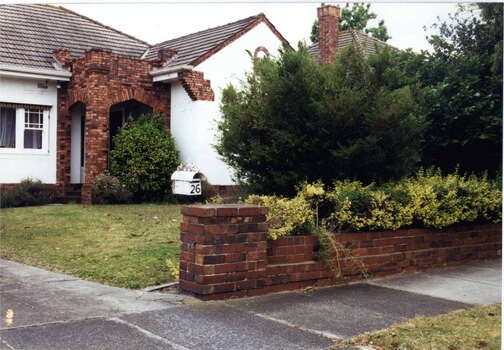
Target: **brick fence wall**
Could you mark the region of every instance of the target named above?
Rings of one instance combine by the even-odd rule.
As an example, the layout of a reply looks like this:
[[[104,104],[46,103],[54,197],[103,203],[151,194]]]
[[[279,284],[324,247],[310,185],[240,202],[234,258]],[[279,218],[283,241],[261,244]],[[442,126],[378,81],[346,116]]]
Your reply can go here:
[[[266,206],[234,205],[207,205],[182,207],[183,221],[181,225],[180,290],[193,293],[202,300],[211,300],[260,295],[269,293],[299,289],[314,286],[324,286],[340,283],[345,279],[336,279],[325,264],[317,260],[318,242],[316,237],[308,235],[302,236],[281,237],[273,241],[267,240]],[[378,276],[456,264],[483,259],[496,258],[501,254],[502,238],[500,223],[451,227],[443,230],[429,229],[413,229],[379,232],[344,233],[335,235],[336,242],[352,257],[339,259],[342,275],[347,280],[362,279],[363,275],[354,262],[362,260],[370,276]]]

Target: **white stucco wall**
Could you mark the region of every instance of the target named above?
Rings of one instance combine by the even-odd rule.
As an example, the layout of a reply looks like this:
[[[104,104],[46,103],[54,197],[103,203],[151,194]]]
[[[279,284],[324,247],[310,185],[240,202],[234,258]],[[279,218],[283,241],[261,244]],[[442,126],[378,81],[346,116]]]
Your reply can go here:
[[[171,132],[175,139],[181,158],[182,162],[190,161],[198,167],[207,177],[210,183],[214,185],[232,185],[232,170],[221,160],[212,146],[216,143],[217,122],[222,117],[219,110],[222,90],[230,83],[239,87],[239,80],[245,78],[245,72],[251,71],[252,67],[251,58],[246,50],[253,53],[257,47],[262,46],[266,47],[272,56],[276,56],[281,45],[281,41],[276,37],[266,24],[262,23],[193,69],[204,72],[204,78],[211,81],[211,86],[215,95],[215,101],[192,101],[180,83],[176,82],[172,83],[171,124]]]
[[[56,184],[56,149],[57,115],[57,82],[49,80],[47,89],[38,88],[37,83],[45,83],[44,79],[15,78],[0,76],[0,101],[5,102],[53,106],[49,112],[48,125],[46,130],[47,134],[43,134],[47,141],[47,150],[13,149],[4,149],[0,148],[0,183],[17,183],[28,177],[39,179],[44,183],[51,184]]]

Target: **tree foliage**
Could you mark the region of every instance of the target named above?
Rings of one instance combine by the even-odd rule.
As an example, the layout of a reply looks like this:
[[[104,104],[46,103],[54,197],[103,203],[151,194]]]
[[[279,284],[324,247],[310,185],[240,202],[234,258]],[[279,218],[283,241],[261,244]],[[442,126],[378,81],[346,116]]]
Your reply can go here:
[[[396,178],[412,172],[420,158],[419,144],[423,128],[422,120],[415,116],[415,96],[412,88],[403,84],[405,80],[397,62],[398,56],[392,51],[385,49],[375,56],[365,57],[359,49],[353,46],[341,51],[337,61],[322,67],[309,55],[305,46],[301,44],[297,52],[286,49],[281,51],[278,60],[263,60],[255,63],[254,69],[239,90],[230,85],[223,91],[222,108],[223,118],[219,125],[220,137],[216,149],[226,162],[235,169],[237,178],[247,183],[254,192],[294,195],[296,185],[305,180],[310,181],[321,179],[326,183],[339,179],[349,178],[361,180],[366,183],[375,180]]]
[[[357,3],[353,3],[351,8],[348,2],[341,12],[341,16],[339,22],[339,31],[350,30],[357,30],[366,32],[376,38],[385,42],[392,38],[388,35],[388,31],[386,26],[384,20],[380,20],[377,27],[368,27],[368,23],[369,21],[377,18],[377,14],[373,12],[370,12],[370,8],[371,4]],[[312,30],[310,36],[312,43],[318,42],[318,20],[315,20],[312,26]]]
[[[114,138],[115,147],[110,153],[110,169],[112,175],[120,179],[134,195],[135,200],[161,200],[170,188],[170,179],[172,174],[176,169],[179,163],[179,159],[174,140],[166,128],[164,120],[159,116],[151,114],[142,116],[135,120],[130,117],[127,123]]]
[[[422,110],[428,120],[424,157],[424,164],[439,166],[446,171],[452,171],[459,164],[463,171],[500,170],[502,162],[502,76],[503,4],[487,3],[461,7],[457,13],[451,17],[449,22],[436,23],[433,27],[438,31],[428,39],[434,50],[417,55],[411,55],[408,62],[410,70],[424,90]]]

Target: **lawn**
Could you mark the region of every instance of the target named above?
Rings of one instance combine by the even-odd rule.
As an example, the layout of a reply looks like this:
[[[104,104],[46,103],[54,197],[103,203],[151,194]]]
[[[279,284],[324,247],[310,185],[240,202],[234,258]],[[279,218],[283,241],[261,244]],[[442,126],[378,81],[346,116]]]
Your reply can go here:
[[[454,311],[447,314],[435,317],[422,317],[403,323],[395,325],[387,329],[361,335],[343,341],[334,348],[336,349],[353,345],[366,345],[378,349],[407,350],[469,350],[478,349],[501,350],[501,303],[486,306]]]
[[[47,269],[110,285],[134,289],[173,281],[165,261],[169,259],[178,267],[179,247],[180,205],[144,204],[141,205],[62,205],[4,209],[0,209],[0,257],[6,259]]]

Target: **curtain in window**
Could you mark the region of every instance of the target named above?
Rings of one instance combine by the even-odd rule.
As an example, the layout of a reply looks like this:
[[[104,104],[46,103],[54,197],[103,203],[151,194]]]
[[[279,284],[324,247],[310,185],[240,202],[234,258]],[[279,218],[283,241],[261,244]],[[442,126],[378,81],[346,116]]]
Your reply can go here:
[[[42,149],[42,130],[35,130],[27,129],[29,130],[25,130],[24,137],[24,148],[27,149]]]
[[[15,148],[16,123],[16,109],[12,108],[6,108],[2,107],[0,110],[0,148]]]

